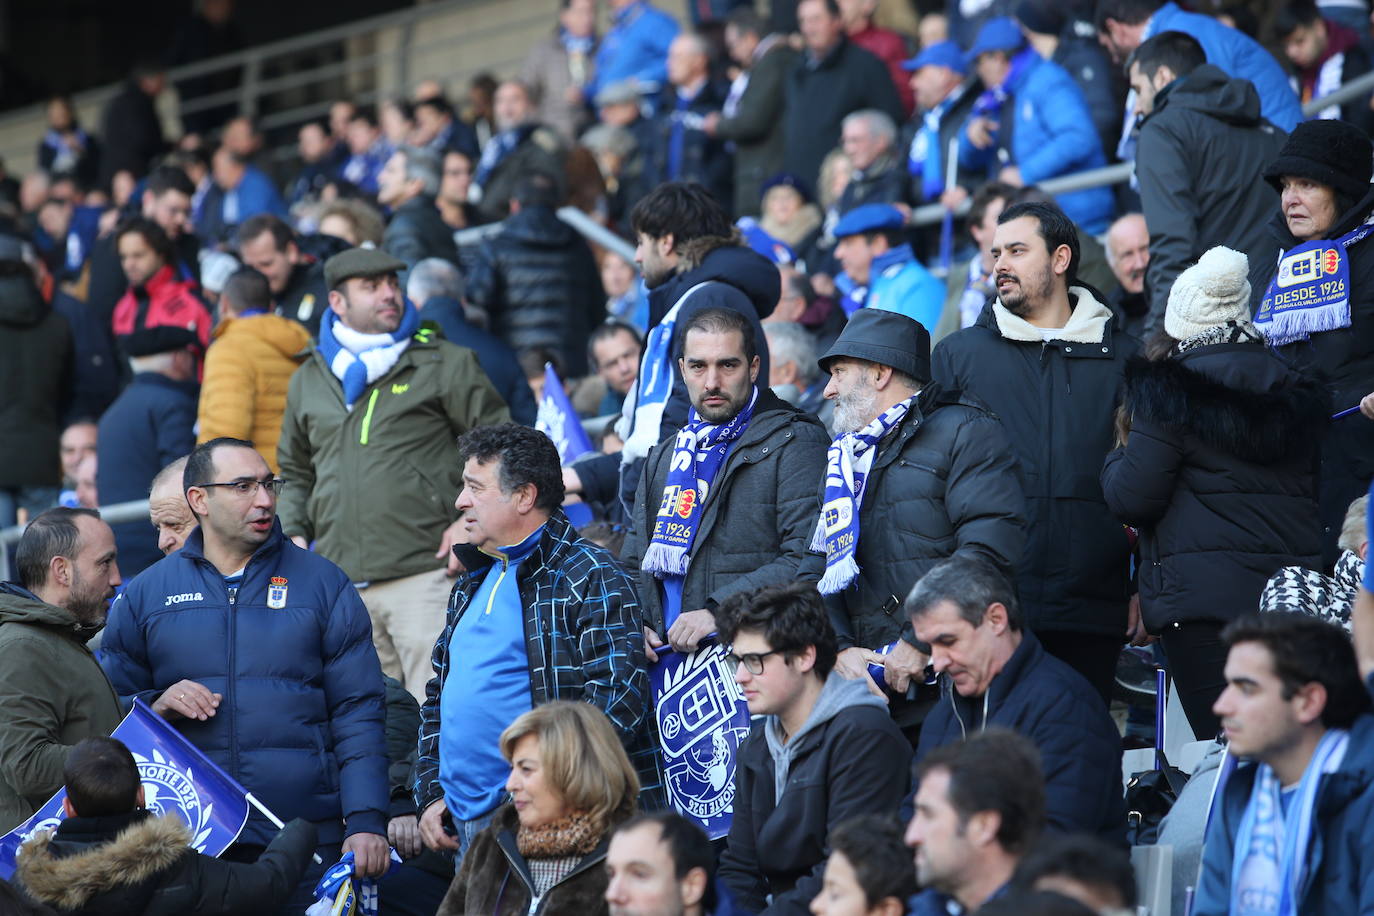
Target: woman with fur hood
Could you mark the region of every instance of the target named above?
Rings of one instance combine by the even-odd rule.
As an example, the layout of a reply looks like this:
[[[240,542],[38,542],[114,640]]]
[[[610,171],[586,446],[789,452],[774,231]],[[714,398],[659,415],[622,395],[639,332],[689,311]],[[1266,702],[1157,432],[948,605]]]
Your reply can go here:
[[[1170,293],[1165,318],[1168,346],[1152,347],[1154,360],[1137,358],[1127,365],[1118,446],[1106,459],[1101,480],[1106,503],[1123,523],[1140,528],[1139,590],[1142,619],[1149,633],[1161,637],[1189,724],[1200,739],[1215,735],[1220,724],[1211,707],[1225,685],[1223,672],[1227,651],[1219,633],[1230,620],[1254,612],[1267,579],[1284,565],[1320,568],[1321,532],[1316,501],[1318,446],[1329,416],[1329,396],[1321,384],[1272,350],[1248,318],[1250,288],[1246,255],[1217,246],[1179,276]]]

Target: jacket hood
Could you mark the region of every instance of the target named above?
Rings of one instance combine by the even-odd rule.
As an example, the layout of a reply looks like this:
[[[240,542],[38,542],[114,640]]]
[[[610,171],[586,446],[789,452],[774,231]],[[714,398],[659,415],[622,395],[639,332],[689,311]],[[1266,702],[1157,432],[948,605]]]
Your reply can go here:
[[[233,318],[222,321],[214,330],[213,337],[217,340],[230,334],[255,336],[272,347],[284,356],[302,361],[309,353],[312,342],[309,332],[297,321],[273,314],[264,314],[240,318]]]
[[[174,865],[184,856],[194,854],[189,845],[192,838],[188,829],[174,814],[157,818],[147,816],[136,820],[109,842],[77,846],[69,855],[63,855],[60,826],[56,840],[53,832],[43,832],[19,848],[16,865],[16,875],[28,893],[39,901],[64,911],[76,910],[86,906],[97,896],[120,890],[127,892]],[[86,821],[110,820],[90,818],[73,820]]]
[[[1180,356],[1152,363],[1140,357],[1131,358],[1125,369],[1125,407],[1135,415],[1199,439],[1204,444],[1251,463],[1269,466],[1307,456],[1324,431],[1330,411],[1330,395],[1316,379],[1297,372],[1268,347],[1257,343],[1201,346]]]
[[[777,715],[765,718],[764,730],[769,752],[774,761],[775,798],[780,798],[787,783],[791,760],[807,735],[819,729],[844,710],[855,707],[870,706],[887,709],[883,699],[870,692],[866,681],[846,678],[832,671],[826,680],[809,717],[800,729],[784,743],[780,719]]]
[[[548,207],[528,207],[504,219],[502,233],[530,246],[558,248],[564,247],[572,243],[576,234],[572,228],[557,217],[556,213]]]
[[[1102,297],[1088,286],[1076,285],[1069,288],[1070,298],[1074,305],[1068,322],[1056,339],[1074,343],[1102,343],[1107,327],[1116,315],[1101,301]],[[985,309],[978,323],[993,328],[1008,340],[1039,343],[1043,341],[1040,329],[1010,312],[1000,301],[1000,297],[993,300]]]
[[[1173,82],[1160,91],[1156,98],[1154,110],[1145,120],[1147,121],[1167,109],[1191,109],[1229,124],[1252,127],[1262,122],[1261,105],[1257,90],[1249,80],[1233,78],[1214,65],[1204,64],[1188,75]]]
[[[686,290],[699,283],[710,281],[723,281],[742,291],[751,301],[760,319],[767,317],[775,309],[780,293],[780,280],[776,266],[766,258],[744,245],[742,235],[736,229],[731,237],[703,236],[683,244],[679,253],[678,277],[653,292],[664,290],[666,296],[671,296],[667,308]]]
[[[15,583],[9,582],[0,582],[0,623],[11,622],[51,626],[76,630],[78,623],[77,619],[67,610],[44,602],[32,593]]]
[[[49,306],[43,299],[38,288],[29,275],[24,274],[0,277],[0,324],[21,328],[33,327],[44,319],[49,310]]]

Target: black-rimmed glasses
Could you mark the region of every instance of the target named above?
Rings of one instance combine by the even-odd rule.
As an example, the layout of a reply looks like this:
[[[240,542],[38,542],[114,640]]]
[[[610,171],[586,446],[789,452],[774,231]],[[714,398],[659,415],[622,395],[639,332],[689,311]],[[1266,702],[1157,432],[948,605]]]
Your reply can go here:
[[[286,482],[284,478],[274,477],[260,479],[243,478],[228,482],[215,482],[196,484],[192,486],[204,488],[226,488],[237,495],[245,497],[255,496],[260,487],[265,488],[272,495],[279,495]]]
[[[737,654],[731,649],[724,658],[730,669],[737,669],[739,665],[743,664],[748,672],[755,676],[762,675],[766,658],[774,654],[778,654],[783,650],[772,650],[761,653],[748,653],[741,655]]]

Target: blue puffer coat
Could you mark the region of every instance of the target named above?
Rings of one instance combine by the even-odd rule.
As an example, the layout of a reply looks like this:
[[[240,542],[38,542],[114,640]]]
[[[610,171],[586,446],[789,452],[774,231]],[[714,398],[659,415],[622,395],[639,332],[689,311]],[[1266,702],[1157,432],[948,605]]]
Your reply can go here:
[[[122,699],[137,695],[150,703],[180,679],[190,679],[224,696],[216,715],[205,721],[173,720],[181,733],[285,821],[300,817],[316,823],[321,844],[337,844],[347,835],[363,832],[385,835],[388,804],[388,769],[384,725],[384,687],[365,606],[344,572],[326,559],[290,544],[277,521],[269,538],[251,557],[235,597],[229,595],[223,576],[203,555],[202,531],[195,530],[181,550],[154,564],[133,580],[111,609],[103,641],[103,667]],[[266,845],[277,831],[255,813],[239,840]],[[285,586],[280,608],[269,607],[271,579]]]

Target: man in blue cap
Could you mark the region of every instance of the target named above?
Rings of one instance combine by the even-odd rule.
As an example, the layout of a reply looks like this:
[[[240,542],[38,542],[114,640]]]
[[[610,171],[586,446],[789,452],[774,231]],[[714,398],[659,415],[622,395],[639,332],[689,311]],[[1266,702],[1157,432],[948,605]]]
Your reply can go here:
[[[903,234],[904,217],[901,211],[891,204],[872,203],[857,207],[843,215],[835,227],[836,246],[835,253],[845,272],[837,282],[842,289],[850,285],[846,297],[858,306],[882,309],[902,314],[921,323],[923,327],[932,327],[938,321],[945,294],[944,283],[936,278],[917,261]]]
[[[1050,178],[1106,165],[1100,140],[1081,90],[1068,73],[1027,46],[1020,28],[1010,17],[996,17],[985,22],[967,56],[986,89],[976,101],[960,142],[960,165],[1017,186],[1036,184]],[[1112,192],[1104,186],[1059,195],[1056,200],[1071,220],[1093,235],[1106,231],[1113,212]]]
[[[910,82],[917,102],[917,117],[913,122],[916,128],[908,149],[908,169],[915,190],[923,202],[934,202],[947,190],[948,156],[952,139],[956,139],[979,94],[976,82],[969,79],[967,62],[961,49],[951,40],[925,47],[919,54],[903,63],[903,68],[911,73]]]

